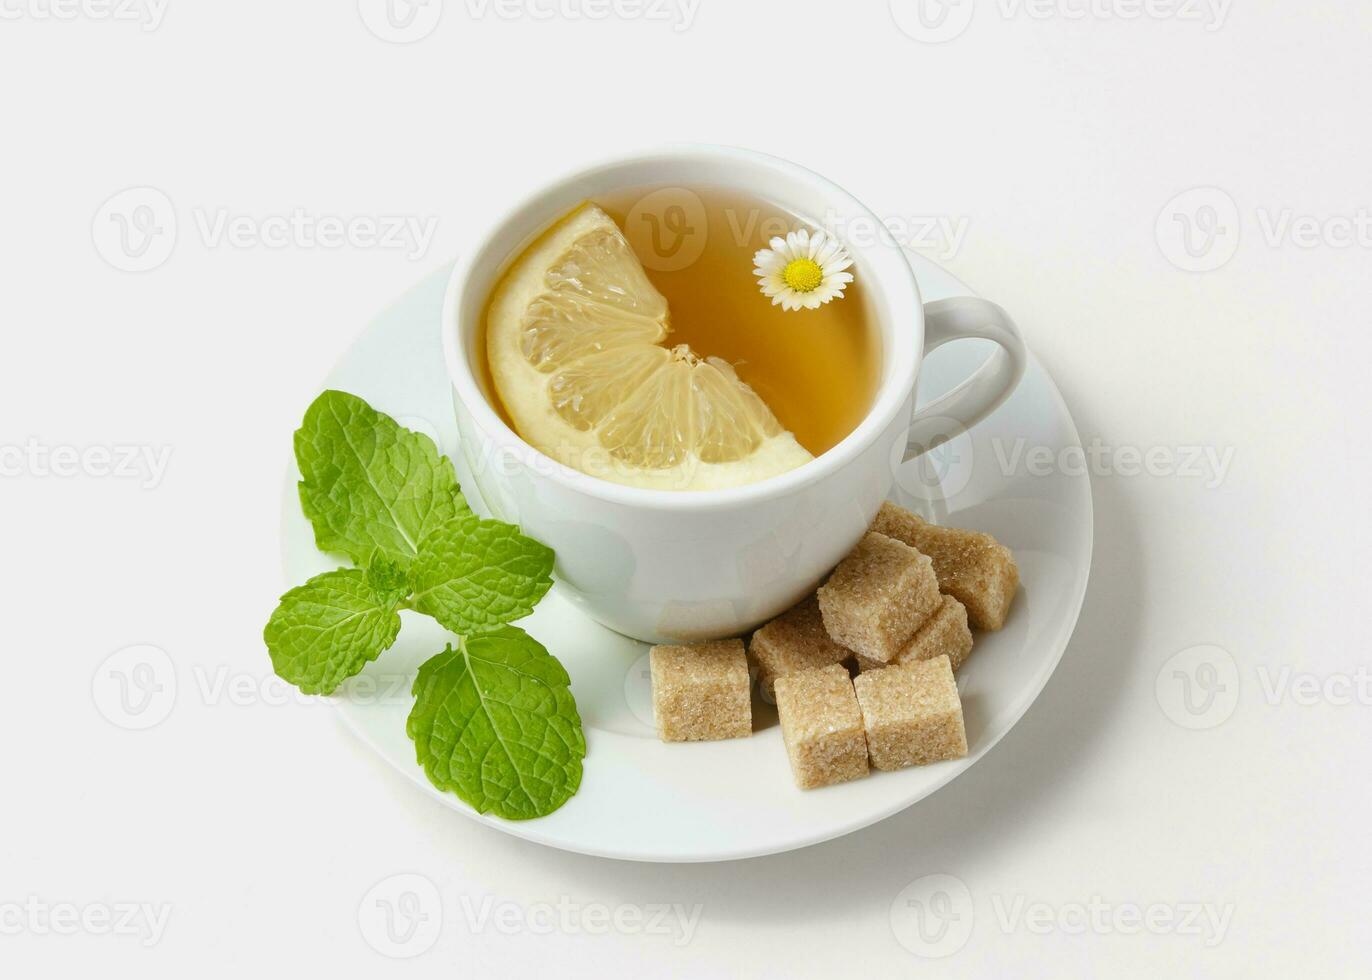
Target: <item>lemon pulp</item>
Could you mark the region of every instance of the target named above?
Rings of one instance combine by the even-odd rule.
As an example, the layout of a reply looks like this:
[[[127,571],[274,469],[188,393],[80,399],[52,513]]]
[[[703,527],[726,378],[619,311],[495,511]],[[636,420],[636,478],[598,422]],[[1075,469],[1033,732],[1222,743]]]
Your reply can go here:
[[[496,287],[487,312],[487,355],[494,385],[520,436],[541,452],[590,475],[628,485],[662,489],[700,490],[742,485],[785,472],[814,458],[779,423],[769,408],[724,360],[699,356],[685,345],[668,346],[670,319],[667,302],[653,286],[617,225],[600,209],[587,203],[562,219],[521,254]]]

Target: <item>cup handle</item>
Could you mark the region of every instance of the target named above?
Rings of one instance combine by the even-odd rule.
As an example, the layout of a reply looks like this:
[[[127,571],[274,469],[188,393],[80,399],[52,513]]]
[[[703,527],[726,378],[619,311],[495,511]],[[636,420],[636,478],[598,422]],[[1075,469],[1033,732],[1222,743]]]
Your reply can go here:
[[[1001,347],[967,379],[945,395],[913,414],[904,459],[908,461],[959,435],[984,418],[1005,401],[1023,376],[1027,365],[1027,354],[1019,331],[1007,313],[998,305],[980,298],[959,297],[931,302],[925,305],[925,355],[954,339],[979,338],[992,340]]]

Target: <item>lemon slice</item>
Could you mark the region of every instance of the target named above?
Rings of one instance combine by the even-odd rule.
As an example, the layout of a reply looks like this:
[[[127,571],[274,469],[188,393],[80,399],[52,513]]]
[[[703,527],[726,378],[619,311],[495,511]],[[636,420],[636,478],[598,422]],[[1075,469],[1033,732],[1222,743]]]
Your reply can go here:
[[[703,490],[747,484],[790,470],[814,458],[779,423],[769,408],[724,360],[699,356],[685,345],[667,346],[670,312],[612,218],[589,203],[562,219],[525,251],[496,287],[487,314],[487,352],[495,388],[522,438],[556,460],[591,475],[627,485],[664,489]]]

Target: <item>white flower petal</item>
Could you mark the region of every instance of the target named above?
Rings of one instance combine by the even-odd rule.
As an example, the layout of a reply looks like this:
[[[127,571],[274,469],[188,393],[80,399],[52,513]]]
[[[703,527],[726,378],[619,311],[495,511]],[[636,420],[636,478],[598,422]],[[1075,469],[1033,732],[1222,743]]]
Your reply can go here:
[[[770,299],[773,306],[780,306],[787,311],[814,309],[842,295],[846,284],[853,281],[853,275],[846,271],[853,263],[842,243],[826,231],[801,228],[788,233],[785,237],[773,237],[769,242],[770,248],[757,250],[753,257],[755,275],[761,292]],[[785,282],[784,272],[787,266],[796,259],[810,259],[820,266],[821,281],[814,289],[804,292],[795,291]]]

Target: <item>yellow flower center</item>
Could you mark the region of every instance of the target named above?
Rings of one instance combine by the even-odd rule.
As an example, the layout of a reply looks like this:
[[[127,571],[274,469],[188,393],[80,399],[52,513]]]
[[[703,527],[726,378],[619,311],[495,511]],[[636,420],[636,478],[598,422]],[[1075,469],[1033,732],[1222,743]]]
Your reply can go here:
[[[799,258],[791,261],[785,266],[782,272],[782,279],[788,287],[797,292],[807,293],[817,288],[823,282],[823,271],[820,265],[811,258]]]

